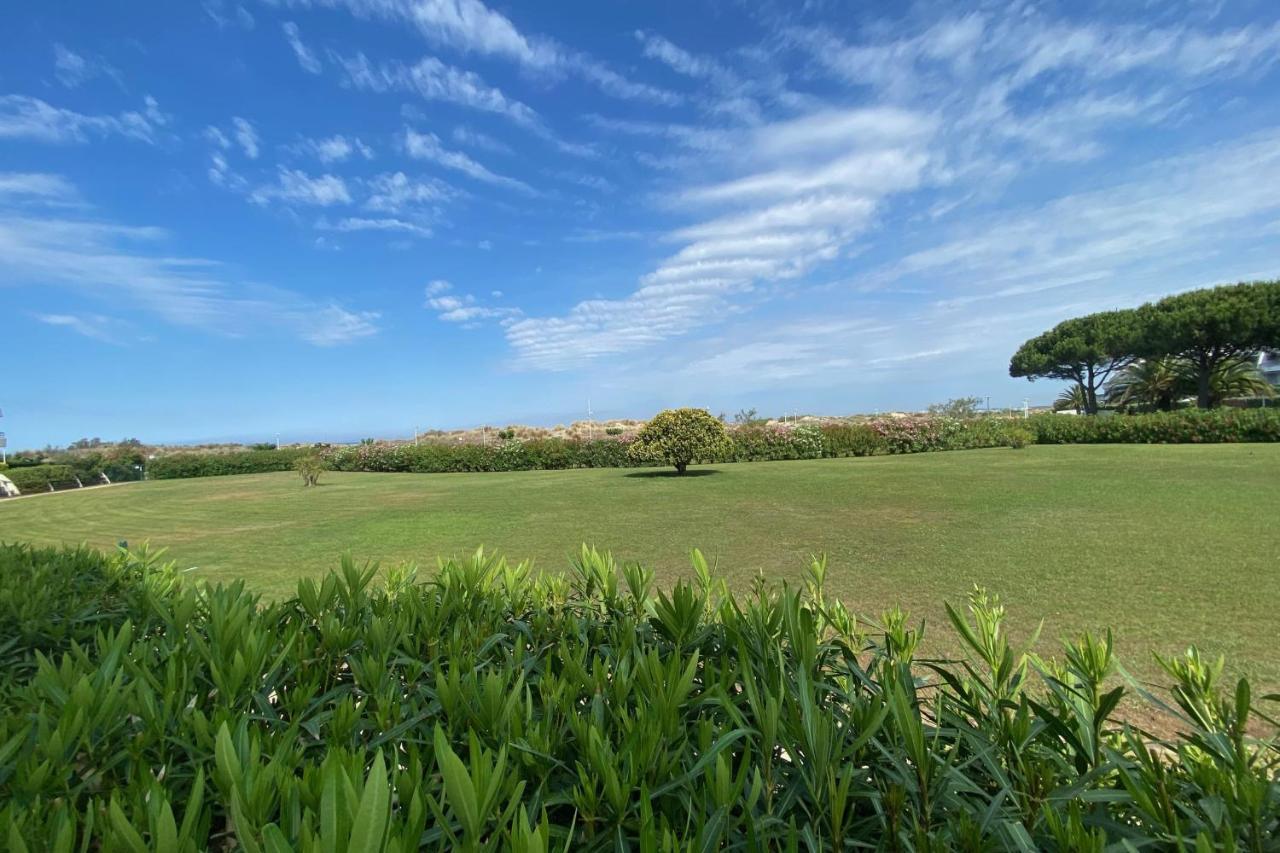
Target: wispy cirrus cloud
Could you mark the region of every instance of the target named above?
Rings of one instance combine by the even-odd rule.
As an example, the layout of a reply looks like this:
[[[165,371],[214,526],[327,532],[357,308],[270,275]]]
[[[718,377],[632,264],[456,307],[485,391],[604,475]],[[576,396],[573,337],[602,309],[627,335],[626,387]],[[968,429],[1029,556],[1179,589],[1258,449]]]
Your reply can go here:
[[[85,337],[106,343],[120,345],[125,342],[123,336],[126,324],[114,318],[98,314],[36,314],[36,320],[50,326],[61,327]]]
[[[100,57],[76,52],[61,43],[54,43],[54,57],[55,75],[61,84],[69,88],[75,88],[99,76],[108,77],[123,89],[123,75],[119,70]]]
[[[460,52],[504,59],[532,72],[552,77],[572,75],[591,83],[607,94],[617,97],[666,105],[680,104],[684,99],[680,94],[628,79],[603,62],[584,52],[568,48],[545,36],[526,35],[507,17],[477,0],[313,0],[314,5],[345,8],[360,17],[411,25],[431,44]]]
[[[305,71],[311,74],[320,74],[323,70],[323,66],[319,57],[302,39],[300,29],[295,22],[289,21],[282,24],[283,33],[300,66]]]
[[[344,162],[357,155],[366,160],[373,160],[375,155],[373,148],[358,137],[336,134],[328,137],[318,138],[306,138],[288,147],[289,151],[313,157],[326,165]]]
[[[249,200],[256,204],[263,205],[275,201],[291,204],[326,207],[339,204],[351,204],[352,198],[344,178],[331,174],[312,176],[300,170],[279,167],[276,182],[260,186],[249,194]]]
[[[438,321],[460,324],[466,327],[474,327],[484,320],[498,320],[503,325],[510,325],[522,313],[518,308],[488,305],[479,302],[473,294],[457,293],[449,280],[437,279],[428,283],[425,289],[426,300],[425,307],[436,312]],[[501,297],[501,292],[495,290],[491,295],[496,298]]]
[[[435,57],[426,57],[414,64],[395,62],[372,63],[362,52],[352,57],[338,57],[349,84],[357,88],[375,92],[402,91],[415,92],[426,100],[441,101],[503,116],[516,124],[531,129],[544,129],[544,124],[540,116],[524,103],[508,97],[499,89],[488,84],[476,73],[449,65]]]
[[[782,121],[739,135],[734,158],[740,175],[675,191],[669,202],[711,214],[699,222],[670,231],[666,239],[686,244],[643,277],[629,297],[582,301],[560,316],[524,318],[508,326],[507,335],[520,365],[561,370],[594,358],[630,352],[716,322],[735,311],[739,301],[760,286],[796,279],[835,257],[870,226],[874,216],[889,197],[918,188],[929,163],[929,145],[937,126],[928,116],[901,110],[834,110],[803,119],[803,129]],[[827,132],[826,124],[868,129],[861,136]]]
[[[44,203],[67,204],[79,203],[80,197],[77,189],[71,182],[61,175],[45,173],[0,172],[0,202],[27,201],[38,201]]]
[[[535,195],[537,191],[524,182],[514,178],[494,173],[465,153],[445,148],[438,136],[432,133],[419,133],[410,128],[406,128],[403,137],[403,145],[406,154],[412,158],[429,161],[449,169],[462,173],[475,180],[492,185],[516,190],[528,195]]]
[[[368,195],[364,203],[366,210],[397,214],[412,211],[421,212],[456,197],[458,193],[449,184],[437,179],[411,178],[403,172],[378,174],[367,182]]]
[[[426,226],[393,217],[346,217],[333,222],[319,220],[316,225],[317,230],[328,230],[340,232],[388,232],[404,234],[419,237],[432,237],[432,230]]]
[[[0,96],[0,139],[23,139],[60,144],[83,143],[94,137],[119,136],[153,144],[157,141],[160,130],[169,123],[169,117],[160,110],[158,102],[150,96],[145,96],[142,110],[124,112],[114,115],[90,115],[54,106],[43,100],[29,96],[12,94]]]
[[[203,258],[176,256],[164,248],[168,232],[158,227],[123,225],[107,221],[49,216],[24,211],[0,210],[0,274],[6,282],[69,289],[86,298],[109,302],[114,308],[139,310],[164,323],[233,336],[283,333],[319,345],[335,345],[377,334],[377,312],[354,311],[330,301],[318,301],[287,290],[240,279],[217,262]],[[100,315],[90,312],[49,312],[42,321],[101,339],[120,336],[117,323],[96,320]]]

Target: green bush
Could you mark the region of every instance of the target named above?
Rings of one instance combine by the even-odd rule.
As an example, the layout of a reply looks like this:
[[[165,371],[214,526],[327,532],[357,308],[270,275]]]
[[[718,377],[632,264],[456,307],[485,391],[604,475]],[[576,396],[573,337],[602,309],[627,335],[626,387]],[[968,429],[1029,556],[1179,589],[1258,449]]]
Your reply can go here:
[[[40,655],[55,658],[77,645],[90,647],[100,631],[118,629],[128,623],[145,633],[157,619],[157,607],[175,591],[177,574],[171,566],[160,563],[161,553],[119,551],[111,555],[83,548],[58,550],[39,549],[17,544],[0,544],[0,625],[5,626],[0,645],[0,704],[17,678],[34,672]]]
[[[888,452],[887,445],[882,436],[868,424],[826,424],[821,427],[824,441],[824,455],[844,457],[851,456],[868,456]]]
[[[76,484],[76,474],[70,465],[56,464],[41,465],[12,468],[5,474],[21,492],[26,493],[38,491],[47,491],[52,484],[55,488]]]
[[[1013,449],[1024,449],[1027,445],[1035,442],[1036,438],[1035,434],[1031,430],[1020,427],[1013,427],[1005,431],[1005,439],[1008,446]]]
[[[1163,739],[1114,719],[1126,689],[1116,684],[1111,638],[1082,637],[1065,647],[1062,661],[1043,660],[1010,643],[999,601],[976,590],[966,611],[948,610],[967,654],[953,664],[915,659],[921,633],[895,610],[875,630],[824,594],[825,561],[814,560],[803,589],[760,587],[750,597],[731,596],[695,551],[693,579],[656,592],[653,573],[585,547],[567,575],[542,575],[479,552],[420,582],[406,567],[393,570],[376,586],[377,568],[343,560],[341,572],[299,582],[297,597],[266,603],[239,583],[212,588],[179,583],[177,573],[150,560],[0,546],[0,618],[24,628],[5,637],[7,656],[22,663],[0,680],[0,836],[10,850],[687,850],[1266,850],[1280,831],[1280,757],[1271,723],[1256,713],[1248,682],[1222,686],[1221,667],[1193,650],[1167,663],[1178,735]],[[31,586],[53,589],[38,607],[24,602]]]
[[[1090,417],[1046,414],[1033,416],[1024,423],[1033,431],[1041,444],[1085,443],[1171,443],[1280,442],[1280,410],[1223,408],[1211,410],[1194,409],[1134,415],[1103,415]]]
[[[286,449],[251,450],[222,453],[196,452],[181,452],[158,457],[147,466],[147,476],[152,479],[167,479],[285,471],[292,469],[296,459],[314,452],[311,448],[284,448]]]
[[[678,474],[685,474],[688,464],[721,460],[733,451],[733,445],[722,422],[705,410],[694,408],[678,408],[661,411],[642,427],[629,447],[629,458],[634,462],[642,464],[664,464],[674,466]]]

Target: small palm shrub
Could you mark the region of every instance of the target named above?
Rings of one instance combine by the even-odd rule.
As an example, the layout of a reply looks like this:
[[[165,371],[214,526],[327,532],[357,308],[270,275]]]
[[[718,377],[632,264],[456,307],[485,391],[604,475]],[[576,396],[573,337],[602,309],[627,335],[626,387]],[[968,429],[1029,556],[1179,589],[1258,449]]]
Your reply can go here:
[[[652,572],[584,546],[565,575],[542,575],[479,551],[420,579],[411,566],[380,572],[346,558],[337,572],[299,582],[295,597],[267,602],[238,583],[194,585],[152,556],[0,546],[0,623],[7,627],[0,678],[0,837],[8,850],[698,850],[1271,850],[1280,828],[1280,757],[1273,720],[1246,680],[1224,685],[1222,664],[1195,651],[1163,662],[1171,688],[1166,698],[1137,687],[1139,696],[1175,716],[1178,734],[1164,739],[1115,718],[1126,692],[1110,635],[1078,637],[1054,661],[1029,654],[1007,634],[1000,600],[978,589],[948,618],[967,652],[951,663],[919,658],[921,631],[896,609],[874,621],[856,616],[825,593],[826,560],[814,559],[800,589],[757,583],[750,595],[732,595],[695,551],[691,579],[657,590]]]
[[[294,469],[300,474],[303,481],[304,487],[316,486],[322,473],[326,470],[326,464],[322,457],[316,453],[299,456],[294,462]]]

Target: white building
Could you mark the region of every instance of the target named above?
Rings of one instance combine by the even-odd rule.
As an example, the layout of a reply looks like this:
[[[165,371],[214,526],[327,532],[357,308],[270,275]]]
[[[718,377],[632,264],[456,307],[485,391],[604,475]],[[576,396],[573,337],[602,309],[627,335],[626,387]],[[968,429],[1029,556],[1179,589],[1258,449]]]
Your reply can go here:
[[[1275,387],[1280,388],[1280,352],[1274,351],[1262,351],[1258,357],[1257,368],[1266,380]]]

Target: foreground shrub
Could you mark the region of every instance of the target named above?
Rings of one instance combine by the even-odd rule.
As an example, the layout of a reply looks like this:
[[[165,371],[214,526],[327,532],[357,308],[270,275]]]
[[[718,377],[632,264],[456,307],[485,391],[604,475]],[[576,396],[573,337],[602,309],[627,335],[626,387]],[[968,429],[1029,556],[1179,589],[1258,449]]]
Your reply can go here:
[[[1065,647],[1062,662],[1041,661],[1009,643],[999,601],[978,591],[950,620],[969,653],[955,664],[915,659],[921,636],[900,612],[886,613],[876,629],[824,595],[825,561],[814,560],[802,590],[759,585],[749,597],[731,596],[694,552],[694,580],[655,593],[653,573],[585,547],[567,575],[543,576],[479,552],[420,582],[411,568],[395,569],[376,587],[376,568],[344,560],[340,572],[299,582],[296,598],[266,603],[240,584],[178,587],[174,570],[125,555],[0,547],[0,617],[22,612],[23,631],[4,640],[18,675],[0,683],[0,836],[11,850],[678,850],[936,850],[1271,850],[1280,827],[1280,751],[1248,731],[1269,728],[1245,680],[1223,693],[1220,666],[1195,652],[1166,663],[1180,734],[1166,741],[1113,719],[1126,690],[1116,684],[1111,638],[1082,637]],[[15,592],[49,580],[57,589],[42,610],[28,609]],[[104,615],[97,626],[62,614],[88,612],[96,595]]]
[[[720,460],[732,452],[732,444],[723,423],[704,409],[678,408],[660,412],[640,429],[629,448],[629,458],[639,464],[666,464],[675,467],[678,474],[684,475],[690,463]]]

